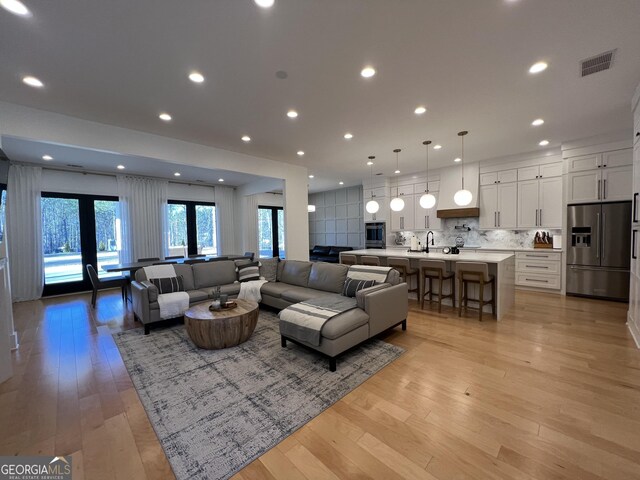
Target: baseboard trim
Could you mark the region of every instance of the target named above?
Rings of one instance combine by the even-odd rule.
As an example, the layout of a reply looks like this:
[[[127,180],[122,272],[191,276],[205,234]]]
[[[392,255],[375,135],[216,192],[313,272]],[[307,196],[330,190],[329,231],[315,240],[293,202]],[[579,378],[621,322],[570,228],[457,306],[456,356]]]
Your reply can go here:
[[[628,317],[627,325],[630,332],[633,338],[637,348],[640,349],[640,331],[633,321],[631,321]]]

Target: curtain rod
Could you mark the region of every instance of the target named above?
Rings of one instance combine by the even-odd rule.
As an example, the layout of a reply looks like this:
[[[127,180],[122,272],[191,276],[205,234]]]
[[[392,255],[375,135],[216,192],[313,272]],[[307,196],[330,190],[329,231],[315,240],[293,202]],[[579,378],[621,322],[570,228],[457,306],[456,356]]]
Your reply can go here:
[[[108,173],[90,170],[81,170],[69,168],[50,166],[44,166],[27,162],[21,162],[11,161],[10,163],[32,166],[37,166],[45,170],[77,173],[85,175],[89,174],[94,175],[110,177],[114,178],[120,175],[134,176],[168,181],[168,183],[187,185],[211,187],[213,188],[217,187],[237,189],[235,187],[231,187],[206,183],[169,180],[165,178],[145,175],[132,175],[128,174]]]

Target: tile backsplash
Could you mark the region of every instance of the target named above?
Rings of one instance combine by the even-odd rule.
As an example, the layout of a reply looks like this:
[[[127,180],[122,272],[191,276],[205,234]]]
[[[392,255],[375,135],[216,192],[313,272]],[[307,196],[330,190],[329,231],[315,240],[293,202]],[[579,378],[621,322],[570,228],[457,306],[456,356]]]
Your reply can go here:
[[[479,230],[479,218],[454,218],[443,220],[443,228],[439,231],[434,231],[435,246],[455,246],[457,236],[463,237],[465,245],[487,248],[533,248],[534,238],[537,231],[545,231],[554,236],[562,233],[560,229],[516,230]],[[411,237],[416,236],[424,246],[427,232],[423,231],[416,232],[404,231],[399,234],[405,238],[404,245],[409,245]],[[463,230],[456,230],[454,226],[463,224],[469,227],[471,231]],[[389,245],[395,244],[396,235],[391,235]]]

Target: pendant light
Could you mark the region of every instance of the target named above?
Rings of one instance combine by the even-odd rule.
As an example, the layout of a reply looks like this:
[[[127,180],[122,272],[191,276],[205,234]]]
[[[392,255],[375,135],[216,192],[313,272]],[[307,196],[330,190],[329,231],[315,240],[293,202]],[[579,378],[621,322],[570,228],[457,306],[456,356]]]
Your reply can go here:
[[[436,203],[436,199],[434,195],[429,192],[429,154],[428,156],[429,145],[433,142],[429,140],[422,142],[426,147],[426,189],[424,194],[420,198],[419,203],[422,208],[426,209],[430,209],[434,207]]]
[[[373,214],[377,213],[380,208],[378,202],[374,198],[375,196],[373,192],[373,161],[375,158],[375,156],[368,156],[369,161],[371,177],[371,199],[366,203],[365,208],[368,213]]]
[[[462,174],[461,178],[462,180],[461,184],[462,188],[455,193],[454,198],[454,202],[459,206],[466,206],[470,204],[473,197],[470,191],[465,189],[464,184],[464,136],[468,134],[468,131],[462,131],[457,134],[461,137],[461,170]]]
[[[390,207],[393,211],[397,212],[402,211],[405,205],[404,201],[398,194],[398,185],[399,183],[396,176],[396,196],[392,199],[390,203]],[[393,151],[396,155],[396,168],[395,173],[396,175],[400,173],[399,166],[399,162],[398,155],[401,149],[394,149]]]

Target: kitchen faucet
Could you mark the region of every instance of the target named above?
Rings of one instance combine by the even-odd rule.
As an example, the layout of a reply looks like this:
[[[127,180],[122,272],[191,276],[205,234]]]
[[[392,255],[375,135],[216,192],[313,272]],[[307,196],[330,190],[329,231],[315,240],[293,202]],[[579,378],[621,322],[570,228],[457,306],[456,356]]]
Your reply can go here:
[[[431,235],[431,245],[434,246],[434,232],[429,230],[426,236],[426,253],[429,253],[429,235]]]

